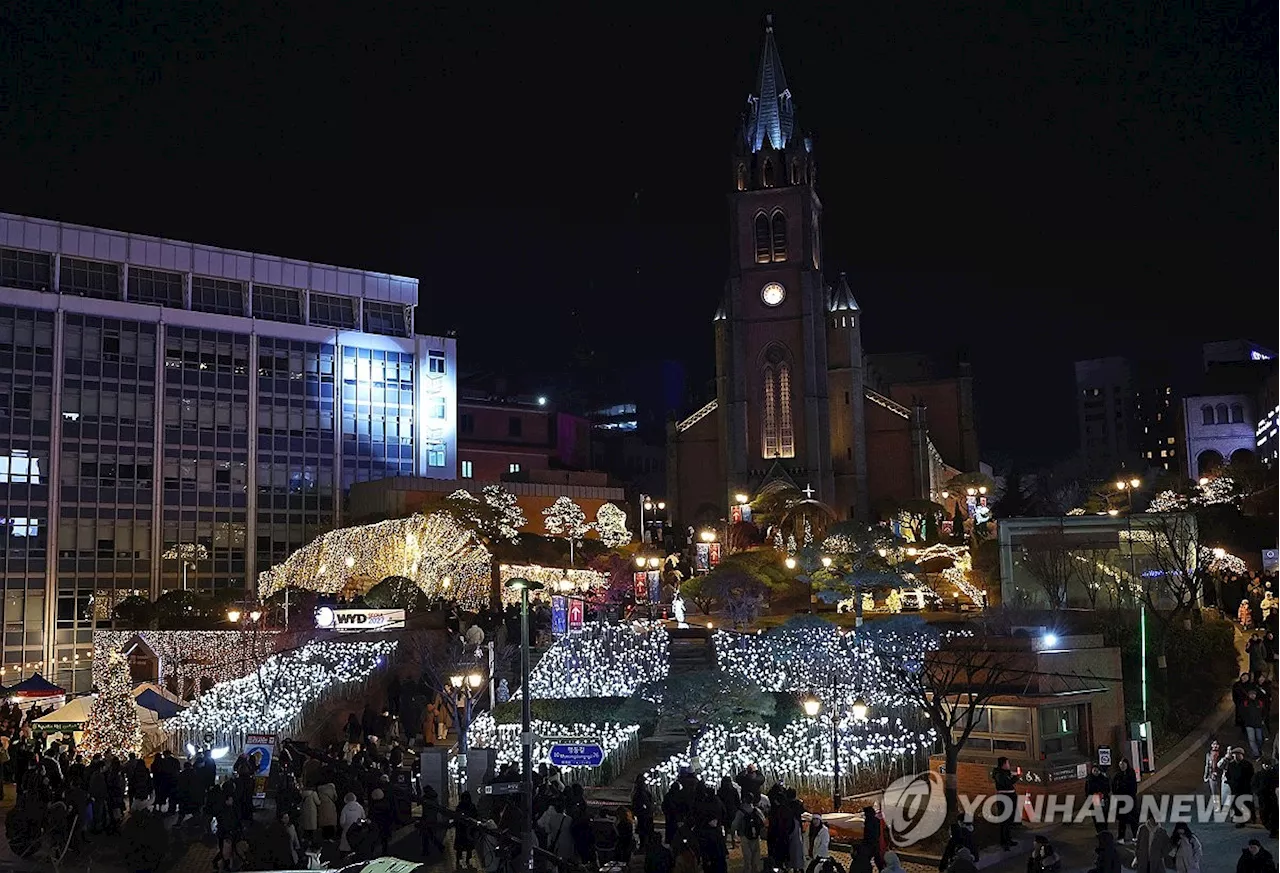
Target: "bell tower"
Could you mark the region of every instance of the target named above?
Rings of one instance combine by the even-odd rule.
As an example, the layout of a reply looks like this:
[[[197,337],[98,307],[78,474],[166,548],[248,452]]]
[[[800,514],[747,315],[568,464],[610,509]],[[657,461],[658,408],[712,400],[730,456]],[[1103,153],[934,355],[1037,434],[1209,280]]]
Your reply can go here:
[[[828,294],[821,274],[821,202],[815,189],[816,171],[812,142],[798,128],[794,103],[777,51],[771,17],[767,17],[756,92],[749,96],[731,160],[729,206],[730,228],[729,275],[722,304],[715,316],[721,464],[727,478],[726,505],[736,492],[755,492],[777,479],[807,490],[842,516],[849,510],[836,502],[828,395]]]

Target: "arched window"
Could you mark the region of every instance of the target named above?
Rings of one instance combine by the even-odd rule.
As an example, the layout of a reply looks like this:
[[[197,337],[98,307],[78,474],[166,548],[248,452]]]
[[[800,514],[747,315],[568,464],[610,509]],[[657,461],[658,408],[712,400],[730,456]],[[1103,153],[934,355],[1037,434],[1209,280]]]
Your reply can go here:
[[[755,258],[757,263],[769,263],[771,259],[771,232],[768,217],[762,213],[756,216],[754,224]]]
[[[1214,411],[1212,407],[1208,405],[1204,405],[1202,408],[1202,424],[1206,425],[1210,425],[1214,424]]]
[[[1200,476],[1205,476],[1215,473],[1221,469],[1223,463],[1223,459],[1221,454],[1215,450],[1210,449],[1201,452],[1197,458],[1197,471]]]
[[[792,414],[790,375],[789,366],[784,362],[778,366],[779,395],[779,435],[778,456],[782,458],[795,458],[795,438]]]
[[[803,184],[803,171],[802,166],[799,161],[795,161],[793,160],[791,164],[791,183],[794,185]]]
[[[774,187],[774,168],[772,160],[766,159],[763,164],[763,169],[762,173],[763,183],[765,187]]]
[[[1222,424],[1229,423],[1227,404],[1219,404],[1215,407],[1216,415],[1217,424]]]
[[[819,217],[816,210],[812,213],[811,232],[812,264],[815,269],[820,269],[821,261],[821,242]]]
[[[1244,412],[1241,404],[1232,404],[1230,408],[1231,423],[1244,423]]]
[[[778,457],[778,423],[775,379],[776,375],[773,367],[766,365],[763,370],[762,448],[762,456],[766,459]]]
[[[772,261],[777,262],[783,262],[787,260],[787,231],[786,216],[780,211],[774,213],[772,219]]]
[[[747,178],[745,165],[739,164],[736,170],[736,187],[738,191],[745,191],[747,186]]]

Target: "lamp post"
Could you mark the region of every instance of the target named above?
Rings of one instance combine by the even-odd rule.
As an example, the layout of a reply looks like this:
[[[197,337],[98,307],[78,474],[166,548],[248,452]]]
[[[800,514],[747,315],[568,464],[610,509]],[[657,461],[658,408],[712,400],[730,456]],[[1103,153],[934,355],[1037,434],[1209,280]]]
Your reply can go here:
[[[227,611],[226,616],[229,622],[239,627],[241,638],[241,673],[245,674],[247,670],[247,661],[248,635],[251,629],[256,633],[257,624],[263,613],[257,609],[245,611],[233,607]]]
[[[831,744],[833,759],[833,779],[832,792],[833,810],[839,813],[842,802],[840,787],[840,764],[838,746],[838,712],[834,710],[831,714]],[[811,692],[801,701],[807,717],[816,718],[821,709],[822,703],[815,693]],[[859,697],[850,706],[851,713],[855,721],[860,722],[866,719],[868,712],[868,705]],[[832,695],[833,707],[839,698],[838,676],[833,672],[832,679]]]
[[[518,577],[507,580],[506,586],[521,593],[520,648],[521,692],[522,798],[523,809],[522,838],[521,842],[523,867],[527,870],[532,869],[533,837],[533,798],[532,765],[531,697],[529,687],[530,663],[529,616],[529,592],[543,589],[542,583]]]
[[[458,784],[459,796],[464,791],[466,775],[467,757],[469,750],[468,737],[472,714],[472,702],[483,682],[483,677],[476,669],[468,673],[456,673],[450,676],[450,683],[454,691],[454,707],[459,716],[459,753]]]
[[[201,543],[182,542],[176,544],[165,551],[162,556],[165,560],[178,560],[181,565],[182,590],[187,591],[187,575],[188,569],[195,569],[197,560],[207,560],[209,556],[207,548]]]
[[[1130,479],[1119,479],[1116,484],[1117,490],[1126,496],[1126,526],[1129,543],[1130,571],[1131,586],[1137,583],[1136,562],[1134,547],[1132,523],[1133,505],[1133,491],[1141,486],[1141,480],[1135,477]],[[1148,721],[1147,639],[1145,599],[1140,599],[1140,653],[1141,675],[1142,718],[1144,723]],[[1109,510],[1109,514],[1115,514]]]
[[[650,537],[645,518],[645,512],[653,513],[656,510],[660,512],[665,510],[665,501],[661,500],[656,500],[647,494],[640,493],[640,514],[641,544],[649,543]]]

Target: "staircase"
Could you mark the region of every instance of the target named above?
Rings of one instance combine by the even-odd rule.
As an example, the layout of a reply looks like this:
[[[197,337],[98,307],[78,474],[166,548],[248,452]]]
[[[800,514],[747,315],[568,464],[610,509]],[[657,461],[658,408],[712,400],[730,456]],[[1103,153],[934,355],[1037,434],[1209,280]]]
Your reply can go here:
[[[715,656],[712,641],[712,629],[692,626],[687,628],[672,628],[668,629],[669,641],[669,663],[671,673],[688,672],[715,667]]]

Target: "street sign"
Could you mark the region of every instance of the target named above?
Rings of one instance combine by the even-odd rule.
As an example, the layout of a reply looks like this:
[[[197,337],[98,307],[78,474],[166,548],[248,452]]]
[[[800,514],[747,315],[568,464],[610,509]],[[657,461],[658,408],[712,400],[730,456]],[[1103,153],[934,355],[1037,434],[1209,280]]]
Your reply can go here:
[[[252,761],[256,760],[257,767],[254,776],[254,799],[265,799],[267,783],[275,754],[277,739],[276,734],[247,734],[242,752]]]
[[[1112,755],[1110,746],[1099,746],[1097,750],[1098,762],[1099,766],[1104,767],[1109,767],[1112,763]]]
[[[597,767],[602,765],[604,760],[604,751],[601,745],[594,743],[574,744],[565,743],[552,745],[550,752],[550,762],[556,766],[576,766]]]
[[[569,599],[568,610],[568,624],[570,630],[577,630],[583,626],[584,618],[584,602],[576,598]]]
[[[520,782],[502,782],[482,786],[482,794],[487,795],[505,795],[521,793],[522,787]]]

